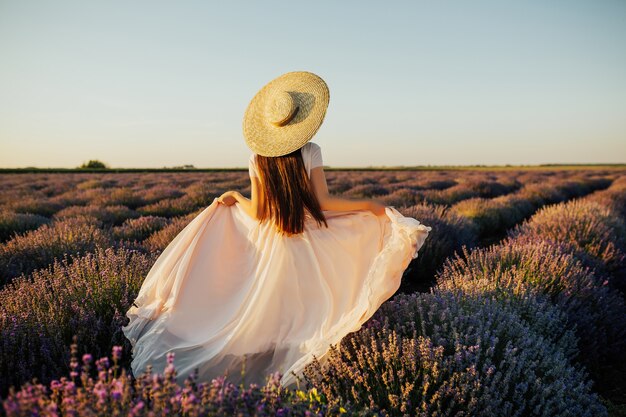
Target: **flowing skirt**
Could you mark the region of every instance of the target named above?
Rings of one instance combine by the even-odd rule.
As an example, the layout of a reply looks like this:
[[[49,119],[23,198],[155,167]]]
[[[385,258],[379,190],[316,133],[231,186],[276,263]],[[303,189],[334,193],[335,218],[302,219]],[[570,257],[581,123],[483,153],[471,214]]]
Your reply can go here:
[[[281,236],[270,221],[260,224],[248,215],[238,203],[227,207],[215,200],[186,226],[165,249],[146,276],[135,302],[126,314],[130,321],[122,330],[133,346],[131,368],[137,377],[151,363],[154,372],[164,372],[167,352],[173,352],[179,382],[198,368],[199,381],[207,381],[224,374],[238,378],[245,358],[245,382],[263,385],[268,374],[280,371],[282,386],[292,385],[314,356],[323,363],[331,344],[338,344],[344,336],[359,329],[399,287],[403,273],[424,242],[431,228],[410,217],[405,217],[392,207],[386,207],[386,215],[379,217],[368,211],[324,211],[329,227],[320,226],[307,214],[304,233],[293,236]]]

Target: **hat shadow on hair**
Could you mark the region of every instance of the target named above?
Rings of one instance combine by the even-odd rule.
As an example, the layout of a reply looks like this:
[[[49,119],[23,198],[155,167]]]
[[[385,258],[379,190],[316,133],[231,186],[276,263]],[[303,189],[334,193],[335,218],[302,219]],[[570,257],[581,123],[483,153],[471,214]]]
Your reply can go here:
[[[293,125],[301,122],[307,119],[311,111],[314,107],[315,103],[315,97],[312,93],[293,91],[287,91],[292,97],[296,106],[298,106],[298,110],[294,117],[287,125]]]

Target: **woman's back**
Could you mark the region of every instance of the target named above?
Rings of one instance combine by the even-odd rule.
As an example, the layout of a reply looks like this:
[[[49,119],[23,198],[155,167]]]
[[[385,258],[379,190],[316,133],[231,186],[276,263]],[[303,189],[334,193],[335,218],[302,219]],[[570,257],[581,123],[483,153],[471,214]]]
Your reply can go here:
[[[312,171],[323,165],[320,146],[314,143],[308,142],[300,148],[287,154],[276,157],[268,157],[252,154],[249,160],[249,171],[251,182],[251,199],[252,211],[259,222],[270,221],[275,224],[279,232],[288,235],[295,235],[303,232],[307,215],[311,216],[321,225],[327,225],[314,185],[311,180]]]

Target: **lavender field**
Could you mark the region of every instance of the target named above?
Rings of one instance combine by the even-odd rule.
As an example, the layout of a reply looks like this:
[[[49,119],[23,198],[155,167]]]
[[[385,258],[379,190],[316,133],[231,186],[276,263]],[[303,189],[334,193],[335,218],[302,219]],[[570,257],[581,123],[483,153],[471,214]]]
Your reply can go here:
[[[618,169],[564,169],[384,171],[327,171],[329,192],[349,198],[373,198],[433,228],[427,241],[406,271],[401,288],[359,331],[351,334],[332,350],[327,364],[311,363],[297,391],[279,387],[279,375],[270,375],[265,386],[248,385],[236,374],[207,383],[176,379],[176,359],[173,355],[167,368],[136,376],[130,372],[130,345],[120,329],[128,320],[125,316],[155,258],[188,223],[225,190],[237,190],[250,196],[248,172],[58,173],[0,174],[0,347],[0,396],[5,416],[39,415],[150,416],[180,415],[535,416],[626,416],[626,170]]]

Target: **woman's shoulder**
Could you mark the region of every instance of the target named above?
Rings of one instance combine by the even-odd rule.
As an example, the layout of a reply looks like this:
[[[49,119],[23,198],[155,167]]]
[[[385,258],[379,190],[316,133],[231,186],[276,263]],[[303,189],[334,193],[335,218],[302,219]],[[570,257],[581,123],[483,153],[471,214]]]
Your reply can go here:
[[[309,147],[307,151],[307,156],[310,161],[310,167],[313,168],[320,166],[323,166],[323,161],[321,149],[317,143],[313,142],[308,142]]]
[[[248,169],[249,175],[252,177],[258,177],[256,163],[256,155],[257,154],[253,153],[249,156]]]
[[[310,141],[303,145],[302,150],[305,151],[310,152],[317,151],[321,149],[320,147],[317,143]]]

